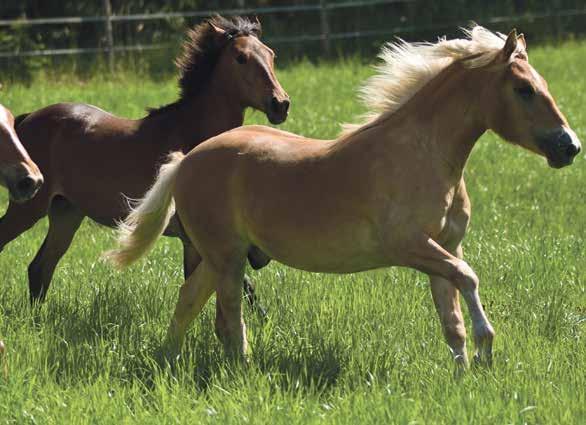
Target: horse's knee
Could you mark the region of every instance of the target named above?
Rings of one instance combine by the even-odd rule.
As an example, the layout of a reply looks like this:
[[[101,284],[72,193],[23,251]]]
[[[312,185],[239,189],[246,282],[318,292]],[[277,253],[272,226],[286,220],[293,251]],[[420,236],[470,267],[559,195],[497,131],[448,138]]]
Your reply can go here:
[[[460,291],[472,292],[477,291],[479,284],[479,280],[477,276],[470,266],[463,260],[459,260],[455,265],[450,279]]]

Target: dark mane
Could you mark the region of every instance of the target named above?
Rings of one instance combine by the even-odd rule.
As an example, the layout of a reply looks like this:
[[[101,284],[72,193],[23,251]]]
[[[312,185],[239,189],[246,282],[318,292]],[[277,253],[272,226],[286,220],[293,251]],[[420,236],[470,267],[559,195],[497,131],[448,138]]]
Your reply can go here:
[[[184,101],[199,94],[213,72],[222,50],[229,41],[240,36],[252,36],[260,38],[261,30],[260,22],[241,17],[226,18],[216,15],[208,20],[203,22],[188,30],[183,44],[182,51],[176,59],[175,63],[180,73],[179,80],[180,98],[175,102],[159,108],[153,108],[148,110],[150,116],[179,107]],[[225,31],[225,36],[219,37],[213,26],[220,28]]]

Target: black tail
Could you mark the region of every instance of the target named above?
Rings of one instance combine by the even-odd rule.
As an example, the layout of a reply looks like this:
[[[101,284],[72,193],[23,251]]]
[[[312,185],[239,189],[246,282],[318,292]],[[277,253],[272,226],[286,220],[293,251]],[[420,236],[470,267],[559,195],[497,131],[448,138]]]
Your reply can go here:
[[[22,114],[16,117],[15,116],[15,120],[14,127],[17,128],[20,124],[20,123],[26,119],[31,113],[24,113],[26,114]]]

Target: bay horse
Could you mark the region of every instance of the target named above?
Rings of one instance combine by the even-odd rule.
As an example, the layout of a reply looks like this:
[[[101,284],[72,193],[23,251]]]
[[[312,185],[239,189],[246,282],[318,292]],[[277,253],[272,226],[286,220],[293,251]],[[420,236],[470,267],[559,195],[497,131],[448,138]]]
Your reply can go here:
[[[32,226],[41,218],[48,215],[49,227],[45,240],[28,268],[31,302],[42,301],[46,295],[56,266],[69,247],[77,230],[86,216],[101,224],[112,227],[128,214],[128,198],[142,198],[156,176],[158,167],[170,151],[188,151],[206,139],[243,124],[245,109],[252,108],[263,111],[271,123],[280,124],[287,118],[290,101],[274,74],[274,52],[260,41],[261,23],[238,17],[228,19],[216,16],[188,31],[182,53],[178,58],[180,98],[175,102],[150,112],[145,118],[137,120],[120,118],[90,105],[59,103],[17,118],[17,132],[45,175],[46,183],[36,198],[24,204],[11,203],[0,224],[0,249]],[[183,238],[186,259],[192,257],[188,239],[183,237],[180,223],[174,221],[166,234]],[[204,179],[201,184],[209,184],[209,179]]]
[[[491,361],[494,332],[479,298],[479,279],[463,258],[462,244],[471,210],[462,171],[478,138],[489,129],[504,139],[547,158],[550,166],[558,168],[571,164],[581,145],[549,92],[545,81],[529,63],[524,37],[513,31],[507,36],[477,26],[466,31],[466,38],[420,44],[396,43],[385,46],[379,71],[364,87],[363,96],[371,112],[362,125],[351,127],[336,140],[318,141],[264,126],[246,126],[224,133],[204,142],[185,156],[176,152],[160,170],[157,181],[120,227],[119,247],[105,255],[120,268],[143,256],[163,232],[175,210],[196,252],[192,261],[199,264],[183,284],[167,336],[167,347],[175,353],[180,349],[187,328],[214,291],[216,295],[216,332],[229,354],[245,360],[247,343],[239,290],[248,251],[254,246],[268,257],[295,268],[313,272],[350,273],[390,266],[408,267],[430,275],[431,291],[447,342],[459,367],[467,366],[466,332],[458,295],[462,295],[471,316],[476,347],[475,359],[485,365]],[[196,184],[207,177],[209,185]]]
[[[38,167],[31,159],[28,153],[24,148],[14,128],[15,119],[10,110],[0,103],[0,184],[8,189],[11,202],[21,203],[30,199],[36,194],[43,183],[43,177]]]

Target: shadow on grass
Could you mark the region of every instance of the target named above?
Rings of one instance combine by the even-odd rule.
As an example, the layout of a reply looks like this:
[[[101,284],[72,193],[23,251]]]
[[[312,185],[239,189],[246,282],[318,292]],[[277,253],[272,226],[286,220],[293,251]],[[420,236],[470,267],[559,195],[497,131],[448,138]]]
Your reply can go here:
[[[147,307],[147,311],[128,303],[132,299],[119,291],[107,294],[103,290],[87,305],[81,307],[67,300],[54,299],[49,305],[40,306],[47,311],[36,313],[36,329],[47,343],[42,360],[48,365],[57,383],[66,387],[75,382],[93,382],[104,378],[121,385],[139,383],[147,393],[161,382],[177,382],[198,392],[207,392],[218,379],[238,380],[259,374],[270,378],[272,385],[284,391],[325,391],[336,385],[343,360],[340,348],[322,341],[315,341],[311,349],[292,347],[294,351],[287,351],[287,347],[258,348],[252,356],[248,367],[243,368],[225,358],[223,350],[213,331],[213,322],[210,311],[206,311],[198,320],[195,335],[191,331],[180,357],[169,361],[161,347],[164,336],[160,329],[166,329],[166,324],[161,323],[160,307],[169,310],[163,297]],[[149,324],[149,313],[153,318]]]

